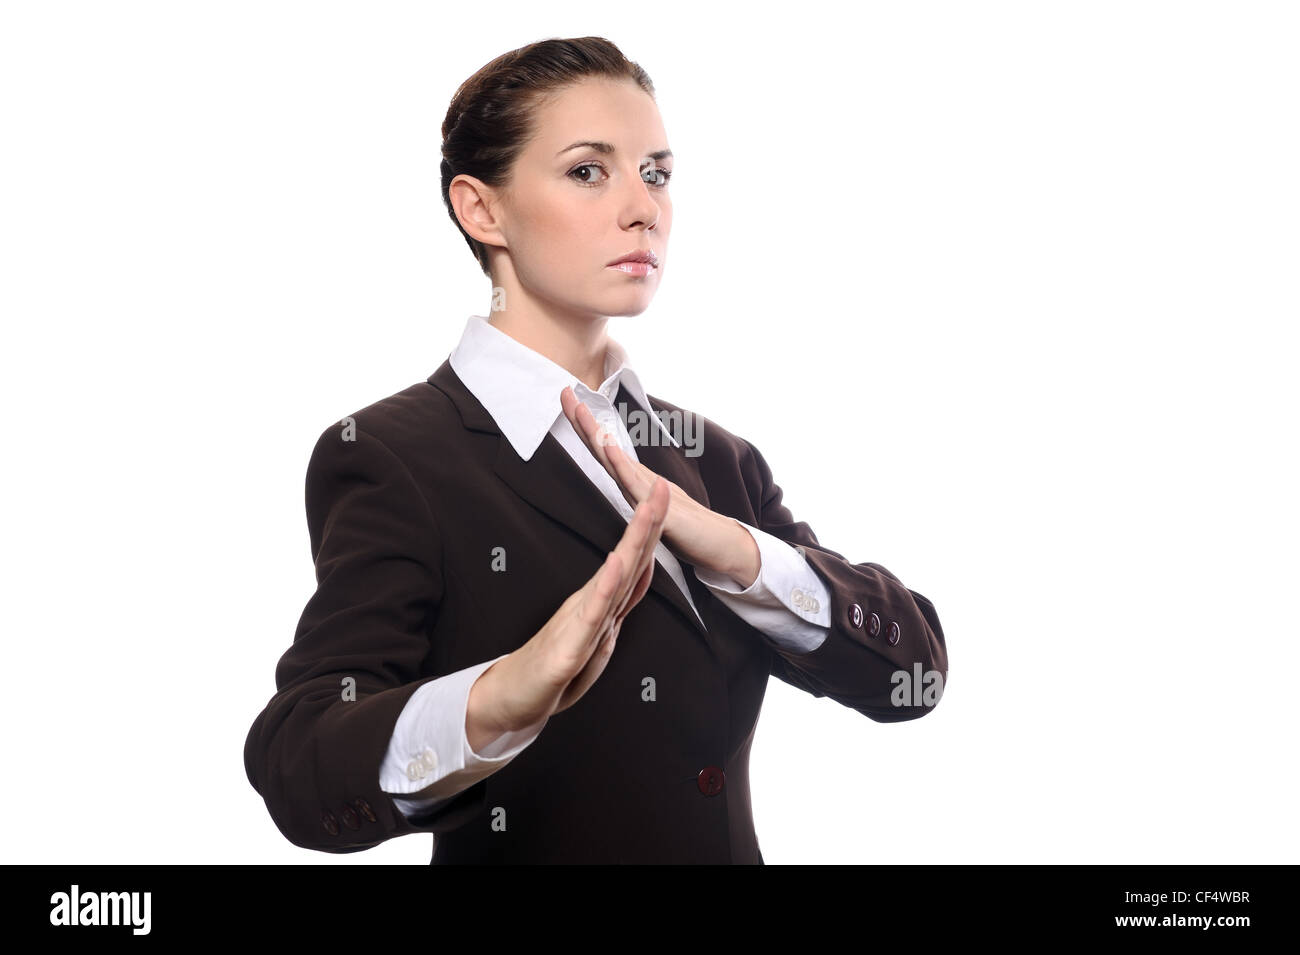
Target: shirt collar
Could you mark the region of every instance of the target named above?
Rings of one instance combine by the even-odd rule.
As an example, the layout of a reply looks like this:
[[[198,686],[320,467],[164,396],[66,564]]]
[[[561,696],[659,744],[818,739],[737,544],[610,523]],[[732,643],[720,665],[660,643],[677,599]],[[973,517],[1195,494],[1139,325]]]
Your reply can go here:
[[[460,340],[448,359],[454,371],[492,417],[521,459],[529,461],[563,413],[559,392],[568,384],[582,401],[595,394],[567,370],[493,326],[484,315],[469,316]],[[626,349],[609,338],[605,361],[605,379],[599,391],[613,406],[621,383],[663,434],[676,447],[679,443],[653,410],[639,378],[629,364]]]

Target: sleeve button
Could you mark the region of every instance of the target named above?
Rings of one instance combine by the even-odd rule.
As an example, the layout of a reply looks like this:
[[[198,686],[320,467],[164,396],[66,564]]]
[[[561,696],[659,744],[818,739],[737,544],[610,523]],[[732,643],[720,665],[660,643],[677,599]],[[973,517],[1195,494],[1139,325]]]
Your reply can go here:
[[[321,811],[321,820],[323,828],[332,836],[337,835],[339,831],[338,821],[332,813],[327,809]]]
[[[901,636],[901,629],[899,625],[896,621],[891,621],[887,638],[890,645],[895,646],[899,643]]]
[[[870,636],[874,637],[879,635],[881,630],[881,619],[877,613],[873,612],[870,615],[870,619],[868,627],[868,632]]]
[[[861,629],[863,622],[863,610],[859,603],[853,603],[849,608],[848,612],[849,622],[852,628],[857,629]]]
[[[372,823],[377,822],[377,817],[372,808],[364,798],[358,797],[354,802],[355,807],[366,820]]]

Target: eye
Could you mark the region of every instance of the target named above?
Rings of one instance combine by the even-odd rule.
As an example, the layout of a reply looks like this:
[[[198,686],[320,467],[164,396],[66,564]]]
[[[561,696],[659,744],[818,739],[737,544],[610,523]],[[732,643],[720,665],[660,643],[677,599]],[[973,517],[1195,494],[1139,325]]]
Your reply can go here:
[[[653,183],[652,184],[662,188],[666,186],[672,175],[672,171],[658,167],[654,167],[646,171],[652,173],[656,173],[663,176],[663,182]]]
[[[567,174],[581,185],[588,186],[595,186],[600,184],[601,180],[594,179],[594,173],[583,173],[584,170],[596,169],[605,172],[603,165],[597,162],[588,162],[576,167]],[[672,171],[659,167],[653,167],[646,170],[647,173],[657,174],[663,177],[661,181],[651,181],[651,185],[657,188],[665,188],[672,175]],[[607,179],[609,174],[605,173]]]
[[[603,171],[603,167],[600,163],[590,162],[576,167],[567,174],[571,177],[574,177],[581,185],[596,185],[599,183],[586,179],[578,178],[576,174],[586,169],[599,169]]]

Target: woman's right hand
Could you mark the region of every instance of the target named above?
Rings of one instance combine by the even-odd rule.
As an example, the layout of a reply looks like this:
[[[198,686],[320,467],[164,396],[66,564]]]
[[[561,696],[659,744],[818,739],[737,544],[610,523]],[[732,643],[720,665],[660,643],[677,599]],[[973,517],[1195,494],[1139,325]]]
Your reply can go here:
[[[541,630],[517,650],[497,661],[480,675],[470,690],[466,720],[467,740],[476,752],[505,732],[521,730],[573,705],[599,677],[613,652],[622,620],[647,592],[654,570],[654,553],[660,537],[669,502],[668,482],[657,478],[648,496],[637,508],[623,536],[597,573],[563,603]]]

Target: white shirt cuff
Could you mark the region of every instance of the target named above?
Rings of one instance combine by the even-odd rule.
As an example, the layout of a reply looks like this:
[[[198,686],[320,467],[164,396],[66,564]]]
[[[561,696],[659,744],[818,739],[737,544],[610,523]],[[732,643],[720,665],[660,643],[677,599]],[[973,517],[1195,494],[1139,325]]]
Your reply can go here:
[[[695,568],[696,577],[737,615],[785,649],[798,653],[806,653],[817,649],[828,635],[830,627],[830,597],[825,585],[802,555],[786,542],[740,521],[735,521],[750,533],[759,549],[761,560],[760,572],[749,588],[739,589],[731,578],[699,567]]]
[[[506,653],[498,657],[425,683],[412,694],[399,715],[380,772],[380,789],[392,796],[394,804],[408,817],[428,811],[504,766],[539,735],[547,720],[542,720],[522,730],[506,732],[476,752],[469,745],[465,729],[469,693],[476,679]]]

